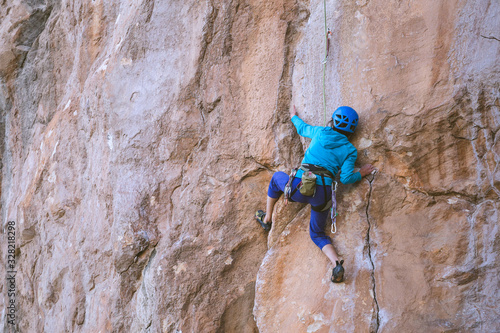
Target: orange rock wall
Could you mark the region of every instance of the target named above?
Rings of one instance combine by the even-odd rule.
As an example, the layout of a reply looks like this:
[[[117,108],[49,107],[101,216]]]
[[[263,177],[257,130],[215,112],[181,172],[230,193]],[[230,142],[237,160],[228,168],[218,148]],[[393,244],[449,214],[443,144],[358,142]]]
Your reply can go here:
[[[324,21],[323,1],[284,0],[276,1],[192,1],[16,0],[3,2],[0,8],[0,125],[2,242],[0,248],[2,277],[7,273],[7,221],[16,222],[16,327],[6,322],[7,284],[1,284],[2,331],[41,332],[381,332],[499,332],[499,291],[500,101],[500,4],[493,0],[411,1],[327,1],[327,23],[333,32],[325,77],[327,116],[339,105],[352,105],[362,118],[353,142],[358,149],[358,164],[373,163],[380,170],[376,175],[339,189],[338,232],[331,237],[346,266],[346,283],[337,285],[330,283],[331,265],[308,237],[309,206],[278,203],[276,222],[267,236],[252,219],[255,210],[264,208],[267,185],[272,173],[298,165],[309,142],[298,136],[288,117],[289,106],[296,105],[300,116],[311,125],[324,125],[323,97]]]

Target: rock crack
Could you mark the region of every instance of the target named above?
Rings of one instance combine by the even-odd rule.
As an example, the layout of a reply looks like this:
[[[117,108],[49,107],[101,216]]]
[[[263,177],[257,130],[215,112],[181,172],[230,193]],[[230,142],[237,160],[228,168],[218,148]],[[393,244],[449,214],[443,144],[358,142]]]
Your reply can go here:
[[[376,291],[375,268],[372,256],[370,234],[371,228],[371,224],[369,215],[369,211],[372,192],[372,184],[375,178],[374,174],[371,179],[367,179],[370,187],[367,200],[366,213],[368,228],[366,236],[366,244],[368,251],[368,256],[371,266],[371,275],[373,296],[375,305],[375,313],[372,319],[372,322],[370,326],[370,332],[374,333],[378,332],[380,321],[379,311],[380,311],[378,302],[377,297]]]

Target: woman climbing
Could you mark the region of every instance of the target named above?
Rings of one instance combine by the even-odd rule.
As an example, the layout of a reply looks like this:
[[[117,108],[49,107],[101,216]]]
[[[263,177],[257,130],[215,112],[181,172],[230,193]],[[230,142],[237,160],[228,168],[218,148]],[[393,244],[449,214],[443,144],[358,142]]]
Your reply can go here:
[[[313,139],[305,153],[301,168],[289,175],[281,171],[274,173],[269,185],[266,208],[267,214],[260,209],[255,216],[257,220],[265,230],[270,230],[273,219],[273,212],[275,204],[284,191],[286,200],[311,204],[310,233],[311,239],[323,252],[334,265],[331,281],[335,283],[342,282],[344,273],[343,260],[340,261],[330,239],[324,231],[332,197],[331,190],[334,176],[340,170],[340,181],[344,184],[354,183],[375,170],[373,166],[369,164],[362,166],[359,172],[354,172],[354,164],[357,158],[357,150],[347,139],[354,133],[359,117],[355,110],[347,106],[341,106],[332,114],[332,119],[326,127],[309,125],[299,118],[294,105],[290,111],[291,121],[295,126],[299,135]],[[312,180],[312,189],[308,185]]]

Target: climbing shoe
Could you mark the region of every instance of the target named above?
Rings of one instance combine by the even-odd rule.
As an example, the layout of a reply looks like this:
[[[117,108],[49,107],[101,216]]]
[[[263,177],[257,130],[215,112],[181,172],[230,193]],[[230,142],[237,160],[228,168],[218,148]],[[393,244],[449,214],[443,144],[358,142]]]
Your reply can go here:
[[[340,283],[344,281],[344,270],[343,266],[344,260],[341,260],[339,264],[339,261],[336,261],[336,267],[333,268],[331,281],[334,283]]]
[[[269,231],[271,228],[271,223],[266,223],[264,222],[264,218],[266,214],[264,211],[260,210],[258,210],[255,214],[255,218],[264,230]]]

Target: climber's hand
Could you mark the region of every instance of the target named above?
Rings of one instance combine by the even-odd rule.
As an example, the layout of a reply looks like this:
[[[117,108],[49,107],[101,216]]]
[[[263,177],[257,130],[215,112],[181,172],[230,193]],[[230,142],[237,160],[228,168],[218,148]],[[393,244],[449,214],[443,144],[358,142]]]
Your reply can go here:
[[[359,171],[362,177],[364,177],[372,173],[375,169],[375,167],[374,166],[370,164],[365,164],[367,165],[362,166],[360,170]]]
[[[291,118],[296,115],[297,115],[297,112],[294,104],[293,108],[290,108],[290,118]]]

